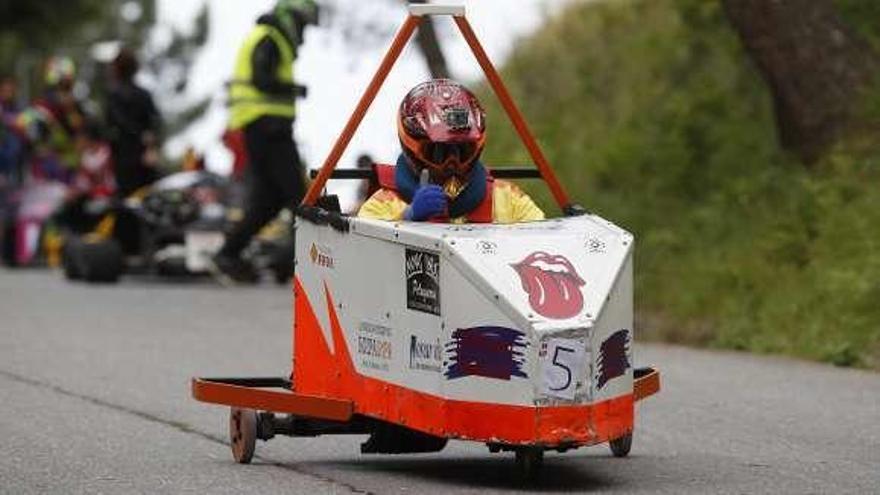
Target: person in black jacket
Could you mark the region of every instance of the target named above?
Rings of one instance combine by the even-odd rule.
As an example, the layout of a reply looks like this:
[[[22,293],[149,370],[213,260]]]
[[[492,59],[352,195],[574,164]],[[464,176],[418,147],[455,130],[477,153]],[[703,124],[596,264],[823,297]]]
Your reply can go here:
[[[161,120],[150,93],[136,84],[133,79],[139,67],[135,55],[129,49],[122,49],[111,65],[112,82],[106,102],[106,119],[114,161],[118,195],[124,198],[140,188],[153,182],[158,176],[156,168],[158,164],[158,136],[161,124]]]
[[[256,283],[258,276],[253,266],[241,258],[241,254],[253,237],[284,208],[293,208],[301,201],[305,191],[306,179],[293,137],[293,123],[295,115],[295,97],[305,96],[305,89],[293,82],[293,64],[306,27],[318,22],[318,5],[312,0],[278,0],[273,11],[260,17],[238,52],[233,79],[230,84],[230,108],[229,129],[233,132],[243,132],[248,161],[246,171],[247,194],[244,217],[230,232],[218,254],[212,260],[210,271],[224,286],[239,283]]]

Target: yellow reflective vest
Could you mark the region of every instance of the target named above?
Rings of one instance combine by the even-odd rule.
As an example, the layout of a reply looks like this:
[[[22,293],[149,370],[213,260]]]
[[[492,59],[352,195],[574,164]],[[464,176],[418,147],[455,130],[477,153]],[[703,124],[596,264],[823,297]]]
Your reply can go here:
[[[279,49],[280,57],[276,76],[281,83],[293,84],[293,71],[294,55],[293,48],[281,32],[269,25],[258,24],[250,33],[239,50],[230,89],[230,117],[228,127],[233,130],[242,128],[259,118],[265,116],[275,116],[291,118],[295,117],[295,101],[293,97],[278,97],[262,92],[253,85],[252,62],[253,53],[260,42],[269,36]]]

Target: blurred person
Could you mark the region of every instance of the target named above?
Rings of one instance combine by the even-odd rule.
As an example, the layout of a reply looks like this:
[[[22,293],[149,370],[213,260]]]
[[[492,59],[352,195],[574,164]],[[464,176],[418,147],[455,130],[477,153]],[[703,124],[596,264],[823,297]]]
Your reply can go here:
[[[15,131],[15,120],[21,109],[17,93],[17,84],[13,77],[6,75],[0,75],[0,195],[6,187],[17,183],[20,172],[24,144],[21,136]],[[4,201],[0,196],[0,202]]]
[[[295,115],[295,97],[305,96],[305,89],[295,84],[292,71],[298,48],[303,42],[306,27],[318,23],[319,7],[313,0],[279,0],[272,11],[260,17],[238,52],[233,79],[230,84],[230,111],[229,130],[243,132],[247,163],[246,174],[247,192],[243,219],[234,226],[217,255],[212,259],[211,272],[224,285],[258,282],[258,274],[253,266],[241,258],[241,253],[259,231],[279,214],[282,208],[295,208],[305,194],[305,179],[303,167],[293,137],[293,123]]]
[[[124,198],[139,189],[154,182],[158,178],[159,146],[159,134],[161,127],[161,118],[150,93],[136,84],[133,78],[140,68],[135,54],[129,49],[123,48],[111,64],[110,69],[111,83],[105,106],[105,116],[112,152],[118,195]]]
[[[46,121],[50,123],[52,129],[48,141],[43,144],[51,148],[51,154],[58,163],[68,169],[68,176],[78,164],[78,155],[76,149],[76,141],[78,133],[82,131],[85,121],[85,113],[83,104],[75,96],[73,91],[76,75],[76,67],[74,62],[70,57],[62,56],[53,56],[47,60],[44,71],[44,89],[42,95],[35,101],[33,106],[48,115]]]
[[[116,185],[111,146],[104,137],[99,126],[93,122],[89,122],[79,137],[77,144],[80,155],[80,163],[71,182],[72,195],[94,198],[109,198],[115,193]]]
[[[5,114],[13,114],[18,112],[22,109],[18,97],[17,82],[12,76],[6,75],[0,75],[0,113]]]
[[[21,159],[21,154],[23,147],[21,141],[4,117],[0,122],[0,190],[16,182],[20,167]]]
[[[22,139],[23,146],[21,178],[22,182],[31,181],[57,182],[68,183],[79,160],[75,144],[55,116],[43,106],[36,104],[26,108],[14,117],[14,127],[17,133]]]
[[[113,196],[116,187],[113,172],[112,152],[109,144],[104,138],[98,125],[93,122],[87,122],[77,140],[77,148],[80,158],[80,162],[72,178],[63,203],[47,222],[43,229],[41,241],[49,266],[59,266],[61,250],[63,243],[63,233],[72,232],[83,234],[88,232],[99,222],[101,209],[94,210],[94,206],[106,201]]]
[[[113,195],[116,185],[113,175],[113,158],[109,143],[105,140],[100,128],[95,122],[87,122],[77,139],[77,148],[80,158],[80,162],[72,178],[63,202],[43,226],[40,244],[43,248],[48,266],[58,266],[61,261],[61,250],[64,244],[64,234],[70,232],[84,234],[92,230],[101,218],[101,214],[108,201]]]
[[[544,220],[544,212],[513,183],[492,178],[490,172],[480,161],[486,138],[486,115],[475,95],[459,83],[446,79],[438,79],[419,84],[407,94],[400,107],[398,117],[398,134],[403,150],[395,166],[377,166],[381,188],[364,203],[357,215],[361,217],[392,221],[471,223],[515,223]]]
[[[243,180],[246,167],[248,162],[244,134],[241,130],[236,130],[226,129],[221,138],[224,145],[232,155],[233,160],[231,176],[233,181],[238,182]]]

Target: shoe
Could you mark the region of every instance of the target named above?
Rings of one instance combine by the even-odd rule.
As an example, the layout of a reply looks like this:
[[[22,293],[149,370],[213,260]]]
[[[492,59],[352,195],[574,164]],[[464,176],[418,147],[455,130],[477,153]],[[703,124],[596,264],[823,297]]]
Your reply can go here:
[[[259,283],[259,274],[252,264],[240,258],[218,254],[211,258],[208,264],[208,269],[212,276],[221,284],[228,287],[233,287],[239,285],[253,285]]]

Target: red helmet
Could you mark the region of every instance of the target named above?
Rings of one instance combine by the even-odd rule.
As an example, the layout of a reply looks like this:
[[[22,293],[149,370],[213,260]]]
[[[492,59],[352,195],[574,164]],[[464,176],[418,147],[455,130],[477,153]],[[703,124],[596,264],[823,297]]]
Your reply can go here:
[[[428,169],[433,183],[442,185],[454,178],[463,185],[481,154],[485,144],[485,112],[474,94],[459,83],[446,79],[437,79],[420,84],[411,90],[404,99],[400,107],[398,122],[398,134],[409,165],[417,176],[424,169]]]

